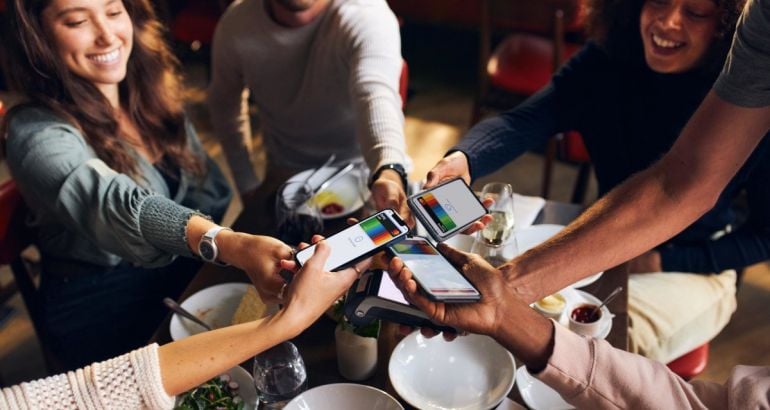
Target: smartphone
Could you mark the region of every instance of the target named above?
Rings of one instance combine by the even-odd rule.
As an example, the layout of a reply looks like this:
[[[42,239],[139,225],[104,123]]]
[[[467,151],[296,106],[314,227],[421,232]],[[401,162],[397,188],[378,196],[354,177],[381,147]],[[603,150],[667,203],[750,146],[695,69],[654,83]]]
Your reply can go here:
[[[434,301],[450,303],[473,302],[480,300],[481,294],[465,276],[454,267],[427,239],[420,237],[414,237],[402,241],[389,247],[388,250],[391,255],[400,257],[412,273],[414,279],[427,297]]]
[[[434,323],[428,318],[426,314],[408,303],[391,279],[386,271],[378,269],[366,271],[349,290],[345,299],[344,313],[350,322],[358,326],[365,326],[377,319],[382,319],[401,324],[417,327],[429,327],[439,331],[452,331],[456,333],[456,329]]]
[[[325,264],[324,269],[328,271],[336,271],[350,266],[376,253],[391,244],[406,237],[409,228],[400,216],[394,211],[390,209],[385,209],[356,224],[349,227],[325,239],[331,249],[331,253]],[[296,253],[295,259],[301,267],[315,252],[315,244]]]
[[[417,218],[427,230],[431,237],[440,243],[458,233],[483,216],[488,212],[481,202],[466,183],[459,177],[448,181],[408,198],[407,203]]]

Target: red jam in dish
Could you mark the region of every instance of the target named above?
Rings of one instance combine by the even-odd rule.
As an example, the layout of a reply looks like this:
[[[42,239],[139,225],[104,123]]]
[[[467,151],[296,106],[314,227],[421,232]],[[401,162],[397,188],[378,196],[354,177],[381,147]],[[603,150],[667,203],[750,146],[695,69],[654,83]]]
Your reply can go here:
[[[331,215],[340,213],[344,210],[343,206],[337,203],[331,203],[326,205],[321,208],[321,212],[326,215]]]
[[[574,309],[571,313],[571,317],[574,321],[582,323],[590,323],[595,322],[599,320],[601,316],[601,311],[595,311],[596,305],[592,305],[586,304],[587,305],[582,305]]]

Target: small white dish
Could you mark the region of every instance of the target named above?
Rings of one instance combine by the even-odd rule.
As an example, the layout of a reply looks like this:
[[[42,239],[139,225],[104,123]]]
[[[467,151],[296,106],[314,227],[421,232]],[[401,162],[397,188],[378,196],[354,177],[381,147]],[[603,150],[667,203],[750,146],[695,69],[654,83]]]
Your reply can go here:
[[[244,410],[256,410],[258,398],[256,389],[253,378],[248,371],[239,366],[237,366],[224,373],[231,377],[231,380],[237,382],[239,386],[238,390],[238,394],[244,402]],[[177,397],[175,406],[179,405],[181,395]]]
[[[295,397],[285,406],[283,410],[357,410],[361,409],[384,410],[404,410],[397,400],[387,393],[374,387],[359,384],[347,383],[338,383],[319,386],[306,391]]]
[[[441,337],[425,338],[416,330],[401,341],[394,350],[391,356],[388,369],[390,380],[398,395],[412,406],[422,409],[491,409],[498,405],[507,395],[514,383],[515,363],[512,355],[495,341],[487,336],[471,335],[460,337],[451,342],[447,342]]]
[[[529,408],[541,410],[565,410],[574,408],[568,403],[553,389],[538,379],[529,374],[525,366],[521,366],[516,372],[516,383],[520,394],[525,403]]]
[[[580,304],[586,303],[598,305],[602,303],[600,300],[587,292],[576,289],[566,288],[560,292],[566,301],[566,306],[558,322],[569,329],[569,318],[572,308]],[[601,308],[602,312],[602,316],[607,318],[604,322],[603,326],[599,331],[595,338],[600,339],[605,339],[609,334],[612,328],[614,314],[613,316],[606,305]]]
[[[244,295],[251,284],[247,283],[225,283],[203,289],[190,296],[181,303],[182,307],[214,328],[221,328],[229,325]],[[206,331],[203,327],[174,313],[171,319],[169,327],[170,334],[173,340],[177,340]]]
[[[364,205],[364,200],[368,198],[369,194],[368,190],[362,194],[359,192],[362,185],[360,180],[362,171],[359,167],[354,167],[353,169],[341,176],[325,189],[317,194],[315,198],[320,199],[319,210],[322,219],[331,219],[338,218],[349,215],[358,210]],[[338,166],[330,166],[322,168],[306,182],[314,189],[322,184],[328,178],[341,168]],[[291,177],[288,181],[305,181],[315,169],[308,169]],[[328,205],[326,201],[338,204],[342,209],[337,212],[324,212],[324,206]],[[290,195],[290,192],[284,192],[284,195]]]

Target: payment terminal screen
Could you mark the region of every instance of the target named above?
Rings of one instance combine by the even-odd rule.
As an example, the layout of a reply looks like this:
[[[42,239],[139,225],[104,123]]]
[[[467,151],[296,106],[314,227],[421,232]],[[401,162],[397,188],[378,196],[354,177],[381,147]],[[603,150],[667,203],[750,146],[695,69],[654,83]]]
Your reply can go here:
[[[385,211],[348,228],[326,239],[331,249],[331,253],[323,269],[330,271],[338,268],[389,242],[392,238],[396,237],[407,231],[406,227],[399,226]],[[311,257],[314,251],[314,245],[301,251],[297,255],[298,260],[302,265]]]
[[[485,212],[483,207],[475,198],[464,183],[460,179],[417,196],[418,209],[426,216],[429,223],[439,232],[446,233],[463,226],[479,218]]]
[[[436,296],[446,298],[475,296],[479,293],[468,280],[463,276],[433,247],[427,241],[420,239],[408,239],[391,246],[392,251],[402,259],[422,288]]]

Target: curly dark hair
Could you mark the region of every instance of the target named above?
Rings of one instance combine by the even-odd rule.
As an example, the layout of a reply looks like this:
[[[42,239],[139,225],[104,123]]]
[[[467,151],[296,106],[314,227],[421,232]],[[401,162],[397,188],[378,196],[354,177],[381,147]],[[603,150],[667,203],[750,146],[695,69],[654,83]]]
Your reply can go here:
[[[640,29],[639,22],[642,7],[646,0],[586,0],[584,4],[584,11],[586,32],[589,37],[604,47],[610,56],[621,61],[631,63],[643,63],[644,57],[642,41],[639,33]],[[746,0],[713,0],[717,6],[720,17],[720,24],[717,30],[718,38],[712,45],[703,68],[709,72],[718,71],[722,67],[726,54],[730,47],[736,24]]]
[[[13,88],[28,97],[30,103],[47,107],[83,132],[84,137],[100,159],[117,171],[138,177],[137,163],[122,137],[115,112],[104,95],[90,82],[70,72],[53,48],[53,43],[42,26],[41,15],[51,0],[10,0],[8,4],[8,50],[7,69],[8,79]],[[134,27],[133,49],[128,64],[126,77],[119,85],[121,104],[149,148],[169,159],[172,164],[201,177],[205,172],[204,160],[190,150],[187,141],[181,95],[181,81],[178,71],[178,62],[165,42],[163,27],[157,18],[149,0],[122,0]],[[14,111],[7,114],[4,129]]]

